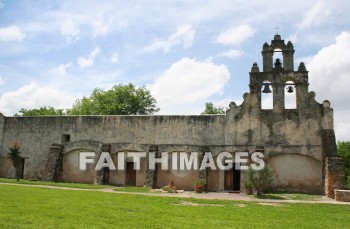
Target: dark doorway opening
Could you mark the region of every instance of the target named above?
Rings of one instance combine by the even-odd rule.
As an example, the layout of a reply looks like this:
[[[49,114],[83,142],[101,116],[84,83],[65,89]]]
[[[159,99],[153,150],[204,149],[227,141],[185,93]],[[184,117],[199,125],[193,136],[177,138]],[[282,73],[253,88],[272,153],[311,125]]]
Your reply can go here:
[[[136,186],[136,170],[134,168],[134,163],[132,162],[126,162],[126,185],[129,186]]]
[[[224,181],[224,189],[228,191],[235,191],[239,192],[240,190],[240,170],[236,169],[234,165],[233,168],[229,170],[225,170]]]
[[[15,162],[17,168],[15,170],[16,175],[16,179],[23,179],[24,177],[24,170],[25,158],[21,157],[20,157],[16,159]]]

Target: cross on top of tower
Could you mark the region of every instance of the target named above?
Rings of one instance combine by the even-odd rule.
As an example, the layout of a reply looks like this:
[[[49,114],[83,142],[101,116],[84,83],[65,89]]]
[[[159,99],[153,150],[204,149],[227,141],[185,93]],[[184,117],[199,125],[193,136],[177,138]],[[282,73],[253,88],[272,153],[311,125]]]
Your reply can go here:
[[[276,31],[276,35],[278,35],[278,31],[280,28],[281,27],[277,26],[274,28]]]

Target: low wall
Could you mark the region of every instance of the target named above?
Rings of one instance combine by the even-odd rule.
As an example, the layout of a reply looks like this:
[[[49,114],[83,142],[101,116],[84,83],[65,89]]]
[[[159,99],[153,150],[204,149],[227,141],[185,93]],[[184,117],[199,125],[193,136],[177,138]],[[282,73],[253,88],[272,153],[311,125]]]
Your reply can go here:
[[[350,190],[342,190],[336,189],[334,190],[335,194],[335,200],[338,201],[346,202],[350,202]]]
[[[328,157],[326,158],[325,169],[325,195],[330,198],[334,198],[335,194],[334,190],[339,189],[337,190],[344,188],[345,180],[345,167],[344,161],[342,158],[336,157]]]

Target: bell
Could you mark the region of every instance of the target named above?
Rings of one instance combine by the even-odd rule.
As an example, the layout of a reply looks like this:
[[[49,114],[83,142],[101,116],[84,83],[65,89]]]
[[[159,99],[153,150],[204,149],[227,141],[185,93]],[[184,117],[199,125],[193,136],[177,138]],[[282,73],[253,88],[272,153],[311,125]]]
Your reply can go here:
[[[287,89],[288,94],[289,93],[293,93],[294,91],[294,90],[293,86],[288,86]]]
[[[263,83],[264,87],[262,91],[262,93],[271,93],[272,92],[268,83]]]
[[[281,61],[278,57],[275,61],[274,65],[276,66],[274,67],[281,67],[282,65]]]

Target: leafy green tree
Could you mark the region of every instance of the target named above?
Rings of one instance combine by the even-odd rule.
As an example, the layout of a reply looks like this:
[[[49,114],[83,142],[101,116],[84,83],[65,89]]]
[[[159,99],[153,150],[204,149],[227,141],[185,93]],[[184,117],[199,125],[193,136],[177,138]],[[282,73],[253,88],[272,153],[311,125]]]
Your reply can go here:
[[[21,108],[19,111],[20,115],[16,114],[14,115],[17,116],[58,116],[65,115],[65,111],[62,109],[55,109],[54,107],[50,106],[47,107],[45,106],[38,109],[27,109]]]
[[[339,141],[337,144],[338,156],[344,158],[345,162],[345,169],[346,183],[346,187],[349,188],[350,188],[350,141]]]
[[[145,87],[136,88],[133,84],[129,83],[127,86],[122,84],[116,85],[111,89],[106,91],[98,88],[94,89],[90,97],[84,97],[81,99],[76,101],[72,109],[68,111],[68,114],[73,115],[150,115],[160,110],[156,105],[156,100]]]
[[[20,150],[20,146],[19,143],[15,142],[9,149],[8,156],[9,160],[10,158],[12,162],[15,169],[16,177],[17,181],[19,181],[20,177],[19,165],[20,161],[23,158],[19,155],[21,154]]]
[[[255,170],[250,166],[248,170],[247,169],[247,174],[246,178],[245,185],[250,185],[255,191],[258,196],[261,196],[264,190],[273,182],[274,178],[271,166],[265,164],[264,168],[260,170]]]
[[[226,113],[226,109],[225,108],[220,106],[216,107],[214,106],[212,102],[209,102],[205,103],[205,108],[204,112],[200,113],[203,114],[224,114]]]

